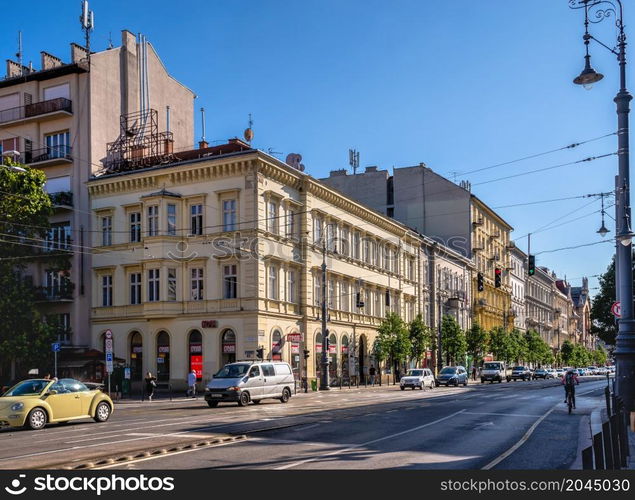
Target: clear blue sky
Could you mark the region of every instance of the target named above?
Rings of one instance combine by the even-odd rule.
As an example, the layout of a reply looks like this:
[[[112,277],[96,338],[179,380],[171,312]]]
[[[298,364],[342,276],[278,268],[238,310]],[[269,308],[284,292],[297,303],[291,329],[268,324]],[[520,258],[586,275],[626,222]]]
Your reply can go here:
[[[583,14],[569,9],[567,0],[449,0],[432,2],[428,0],[338,0],[148,1],[92,0],[96,27],[92,40],[93,50],[105,50],[110,35],[119,46],[121,29],[144,33],[156,48],[172,75],[197,92],[196,108],[207,108],[207,140],[220,140],[243,134],[249,112],[254,114],[255,146],[283,153],[300,152],[309,173],[321,178],[331,170],[348,166],[348,148],[360,150],[361,166],[378,165],[380,169],[424,163],[440,173],[465,172],[601,136],[617,130],[613,98],[618,88],[618,67],[613,55],[597,45],[592,46],[592,65],[606,77],[589,92],[571,83],[583,66]],[[472,181],[473,192],[492,207],[613,190],[616,156],[477,187],[478,182],[616,151],[615,135],[580,147],[458,178]],[[51,2],[24,0],[0,30],[1,58],[12,57],[17,49],[17,30],[23,30],[25,60],[39,66],[39,50],[45,50],[68,60],[68,42],[83,40],[78,20],[79,0]],[[597,201],[579,199],[527,207],[502,208],[497,211],[515,228],[514,238],[526,250],[526,234],[567,213],[562,223],[600,209]],[[579,286],[581,276],[603,273],[613,253],[611,243],[586,248],[538,255],[538,264],[547,266]],[[597,241],[601,215],[597,213],[532,237],[532,250],[537,252]],[[613,23],[593,25],[593,33],[612,46],[616,37]],[[626,1],[626,28],[635,26],[635,6]],[[614,236],[613,220],[606,221]]]

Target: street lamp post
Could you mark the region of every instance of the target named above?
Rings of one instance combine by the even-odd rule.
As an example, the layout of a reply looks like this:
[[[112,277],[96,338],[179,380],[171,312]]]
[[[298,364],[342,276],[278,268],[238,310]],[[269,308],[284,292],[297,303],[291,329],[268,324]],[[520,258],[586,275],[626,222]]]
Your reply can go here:
[[[329,390],[329,367],[328,338],[329,332],[327,328],[327,317],[328,313],[327,302],[327,282],[326,245],[326,241],[323,239],[323,261],[321,266],[322,276],[322,281],[321,285],[322,289],[322,297],[321,312],[322,316],[321,320],[322,330],[322,349],[321,364],[322,370],[320,384],[320,390]]]
[[[616,393],[622,400],[628,412],[635,410],[635,323],[633,319],[632,250],[632,234],[630,224],[630,186],[629,163],[629,104],[632,98],[626,87],[626,37],[623,21],[623,8],[621,0],[569,0],[569,6],[574,9],[585,9],[585,33],[583,37],[586,49],[585,67],[581,74],[574,79],[574,83],[583,85],[587,88],[603,78],[602,74],[595,72],[590,64],[590,56],[588,52],[589,43],[592,39],[618,57],[620,72],[620,88],[614,100],[617,106],[618,124],[618,155],[619,165],[616,195],[616,240],[622,244],[616,244],[616,280],[618,284],[617,294],[621,303],[621,317],[619,321],[614,354],[616,359],[616,375],[615,381]],[[617,48],[611,48],[588,33],[589,22],[596,23],[615,16],[618,31]]]

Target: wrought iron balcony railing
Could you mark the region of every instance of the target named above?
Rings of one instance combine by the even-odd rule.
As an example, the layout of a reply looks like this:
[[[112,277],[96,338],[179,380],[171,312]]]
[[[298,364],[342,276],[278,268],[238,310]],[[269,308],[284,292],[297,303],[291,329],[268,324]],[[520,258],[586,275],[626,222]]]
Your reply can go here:
[[[56,112],[61,111],[72,113],[72,101],[62,97],[35,103],[29,104],[0,111],[0,124],[10,122],[16,121]]]
[[[21,154],[21,161],[25,164],[29,164],[59,159],[68,160],[72,160],[72,150],[71,146],[63,145],[56,146],[52,146],[30,151],[26,151]]]

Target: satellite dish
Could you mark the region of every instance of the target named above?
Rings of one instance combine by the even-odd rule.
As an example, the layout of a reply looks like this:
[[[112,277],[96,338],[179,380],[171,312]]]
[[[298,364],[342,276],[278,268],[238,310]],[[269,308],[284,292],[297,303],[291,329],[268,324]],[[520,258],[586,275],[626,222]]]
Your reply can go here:
[[[301,163],[302,157],[302,155],[295,153],[291,153],[287,155],[285,162],[286,163],[292,167],[298,170],[303,172],[305,170],[305,166]]]

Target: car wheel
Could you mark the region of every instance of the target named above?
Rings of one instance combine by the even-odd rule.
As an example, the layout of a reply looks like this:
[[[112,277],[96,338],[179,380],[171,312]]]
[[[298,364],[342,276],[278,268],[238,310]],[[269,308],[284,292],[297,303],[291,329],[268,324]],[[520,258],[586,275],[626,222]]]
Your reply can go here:
[[[253,400],[251,401],[255,404],[260,404],[262,400],[260,399],[256,399],[258,400]]]
[[[289,389],[288,388],[284,388],[282,393],[282,397],[280,399],[281,403],[287,403],[291,397],[291,394]]]
[[[33,430],[39,430],[45,427],[48,419],[46,411],[43,409],[38,407],[31,410],[27,417],[26,424],[27,427]]]
[[[106,422],[109,418],[111,413],[111,409],[108,403],[103,401],[98,404],[96,408],[94,417],[93,417],[95,421],[101,423]]]
[[[466,387],[467,387],[468,384],[467,379],[466,379],[463,384],[465,388]]]
[[[250,398],[248,393],[246,392],[241,392],[240,396],[239,397],[238,405],[242,407],[246,406],[250,402]]]
[[[420,386],[419,386],[421,390],[424,390],[425,388],[425,383],[422,382]]]
[[[481,384],[483,384],[485,382],[484,379],[481,379]]]
[[[405,390],[405,386],[400,386],[400,388],[403,392]]]
[[[214,408],[218,406],[219,402],[217,401],[207,401],[207,403],[210,408]]]

